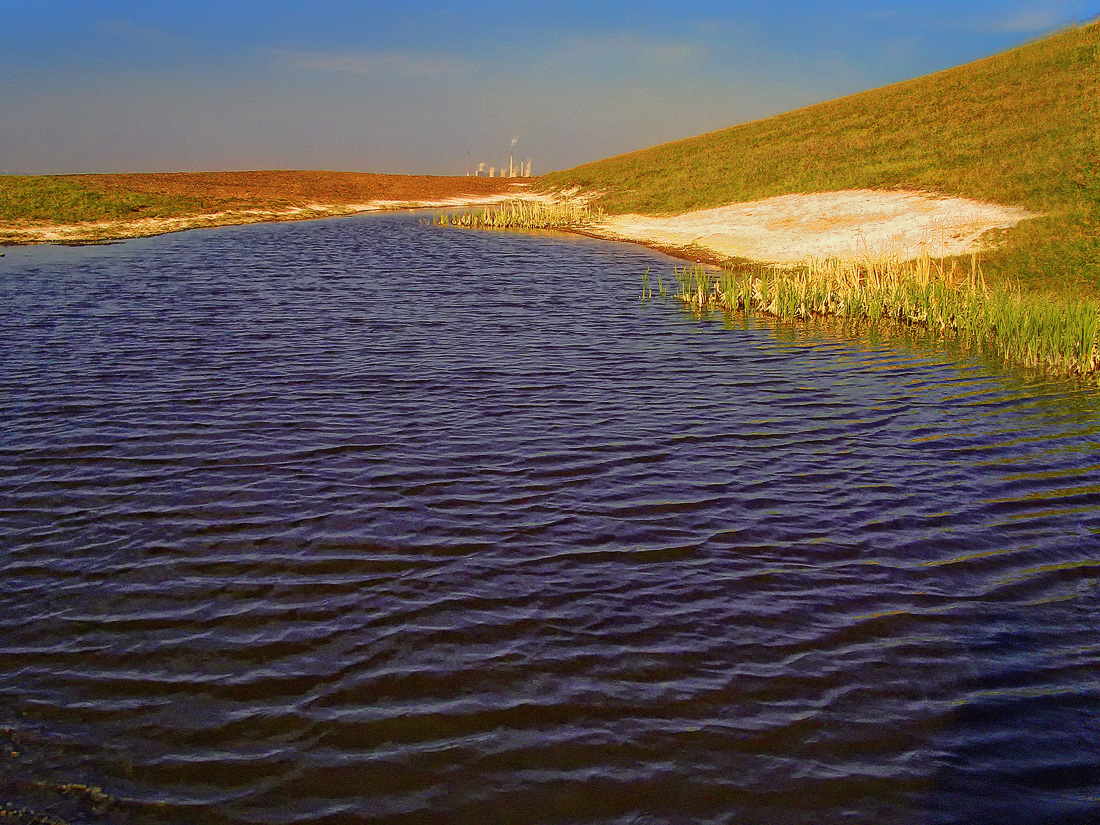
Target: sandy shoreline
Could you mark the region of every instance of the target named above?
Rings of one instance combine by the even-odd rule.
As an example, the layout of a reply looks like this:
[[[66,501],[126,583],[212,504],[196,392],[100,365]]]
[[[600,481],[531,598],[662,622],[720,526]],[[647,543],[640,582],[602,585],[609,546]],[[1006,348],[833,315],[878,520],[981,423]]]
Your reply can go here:
[[[794,264],[810,258],[850,258],[873,254],[908,259],[927,253],[935,257],[967,254],[984,248],[983,237],[992,229],[1007,229],[1035,215],[1023,209],[911,191],[846,190],[834,192],[786,195],[749,203],[735,204],[668,217],[616,215],[584,228],[583,234],[604,239],[639,243],[682,257],[719,261],[744,259],[773,264]],[[10,244],[81,243],[147,236],[196,228],[341,216],[365,212],[423,208],[474,208],[510,200],[553,200],[556,195],[531,192],[524,183],[514,183],[504,191],[393,199],[374,199],[350,203],[317,202],[279,208],[239,208],[168,218],[148,218],[126,221],[102,221],[68,225],[0,226],[0,241]],[[576,193],[558,193],[563,196],[585,199]]]
[[[541,196],[518,191],[493,195],[469,195],[427,200],[373,200],[360,203],[311,203],[279,209],[247,208],[222,210],[174,217],[23,226],[0,226],[0,244],[23,245],[46,243],[90,243],[150,236],[192,229],[269,222],[282,222],[344,216],[367,212],[431,208],[441,209],[484,206],[516,199],[545,199]]]
[[[361,211],[493,201],[527,192],[531,183],[530,179],[387,174],[381,173],[302,170],[255,170],[247,171],[92,174],[57,176],[58,185],[72,184],[93,200],[101,197],[108,203],[121,201],[123,209],[131,203],[146,213],[74,223],[26,220],[0,225],[0,244],[83,243],[147,236],[194,228],[298,220],[354,214]],[[172,213],[171,217],[154,216],[158,208]],[[0,190],[6,181],[0,178]]]

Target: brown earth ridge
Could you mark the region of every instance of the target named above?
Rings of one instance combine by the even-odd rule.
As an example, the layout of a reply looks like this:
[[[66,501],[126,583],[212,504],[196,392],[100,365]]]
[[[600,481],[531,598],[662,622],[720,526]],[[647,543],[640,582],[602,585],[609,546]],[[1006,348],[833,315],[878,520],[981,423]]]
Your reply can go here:
[[[456,176],[401,175],[359,172],[270,170],[266,171],[145,173],[133,173],[69,176],[73,181],[109,191],[138,192],[196,199],[210,198],[230,204],[247,205],[286,203],[354,204],[375,201],[431,201],[458,196],[495,195],[510,191],[523,179]]]
[[[180,200],[186,204],[175,214],[151,217],[139,215],[69,224],[34,221],[0,224],[0,243],[15,244],[51,243],[86,243],[160,234],[193,228],[318,218],[389,209],[460,206],[496,202],[525,194],[531,179],[454,176],[401,175],[355,172],[268,170],[262,171],[139,173],[65,175],[64,179],[99,192],[152,194]]]

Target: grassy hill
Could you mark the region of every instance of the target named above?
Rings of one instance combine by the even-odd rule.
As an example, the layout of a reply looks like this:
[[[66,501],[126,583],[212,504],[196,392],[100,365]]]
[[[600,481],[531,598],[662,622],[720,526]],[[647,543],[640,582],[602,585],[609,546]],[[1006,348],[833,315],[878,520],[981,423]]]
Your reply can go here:
[[[599,203],[606,211],[670,214],[785,194],[857,188],[916,189],[1026,207],[1045,215],[1004,234],[1002,248],[985,259],[986,275],[1034,290],[1100,296],[1100,24],[1095,22],[983,60],[946,71],[715,132],[546,175],[539,183],[552,188],[575,186],[602,191]]]

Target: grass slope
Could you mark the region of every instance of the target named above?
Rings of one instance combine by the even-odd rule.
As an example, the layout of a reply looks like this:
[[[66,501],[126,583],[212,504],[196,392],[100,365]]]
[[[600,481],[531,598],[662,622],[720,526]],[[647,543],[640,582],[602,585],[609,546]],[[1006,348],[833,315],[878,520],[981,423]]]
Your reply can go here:
[[[1031,289],[1071,294],[1100,294],[1100,32],[1100,24],[1092,23],[972,64],[743,125],[546,175],[540,183],[553,188],[575,186],[604,192],[598,203],[607,211],[670,214],[785,194],[858,188],[916,189],[1026,207],[1045,215],[1004,234],[1004,246],[985,261],[987,275]]]
[[[0,176],[0,223],[14,225],[42,223],[72,224],[93,221],[175,216],[193,211],[199,207],[197,201],[155,193],[105,190],[77,179],[58,176]]]

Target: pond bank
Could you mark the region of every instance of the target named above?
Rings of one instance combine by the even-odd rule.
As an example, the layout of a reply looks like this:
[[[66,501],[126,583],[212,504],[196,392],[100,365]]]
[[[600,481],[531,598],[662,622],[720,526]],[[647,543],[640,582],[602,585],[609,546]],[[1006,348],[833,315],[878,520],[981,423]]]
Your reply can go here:
[[[359,203],[311,203],[281,208],[256,208],[223,210],[168,217],[154,217],[129,220],[110,220],[64,224],[33,225],[24,227],[0,226],[0,244],[15,245],[46,243],[95,243],[164,234],[192,229],[269,222],[283,222],[343,216],[364,212],[426,208],[448,208],[490,205],[502,201],[525,197],[519,191],[507,194],[456,196],[438,200],[375,200]]]
[[[161,234],[195,228],[329,217],[371,211],[441,205],[462,206],[525,196],[531,181],[522,179],[286,170],[267,171],[142,173],[47,176],[0,176],[0,244],[15,245],[42,243],[90,243]]]
[[[783,196],[669,216],[613,215],[581,227],[582,233],[605,239],[634,242],[690,259],[717,262],[746,259],[769,264],[796,264],[809,258],[848,257],[870,253],[907,259],[929,254],[939,257],[967,254],[982,249],[982,238],[991,230],[1006,229],[1037,215],[1022,209],[915,191],[848,190]],[[271,172],[72,176],[69,180],[107,193],[124,191],[176,198],[181,204],[177,214],[112,216],[97,220],[0,222],[0,243],[12,245],[42,243],[90,243],[175,232],[193,228],[312,219],[383,210],[488,206],[510,200],[585,202],[589,198],[575,190],[552,192],[533,191],[528,180],[300,172]]]

